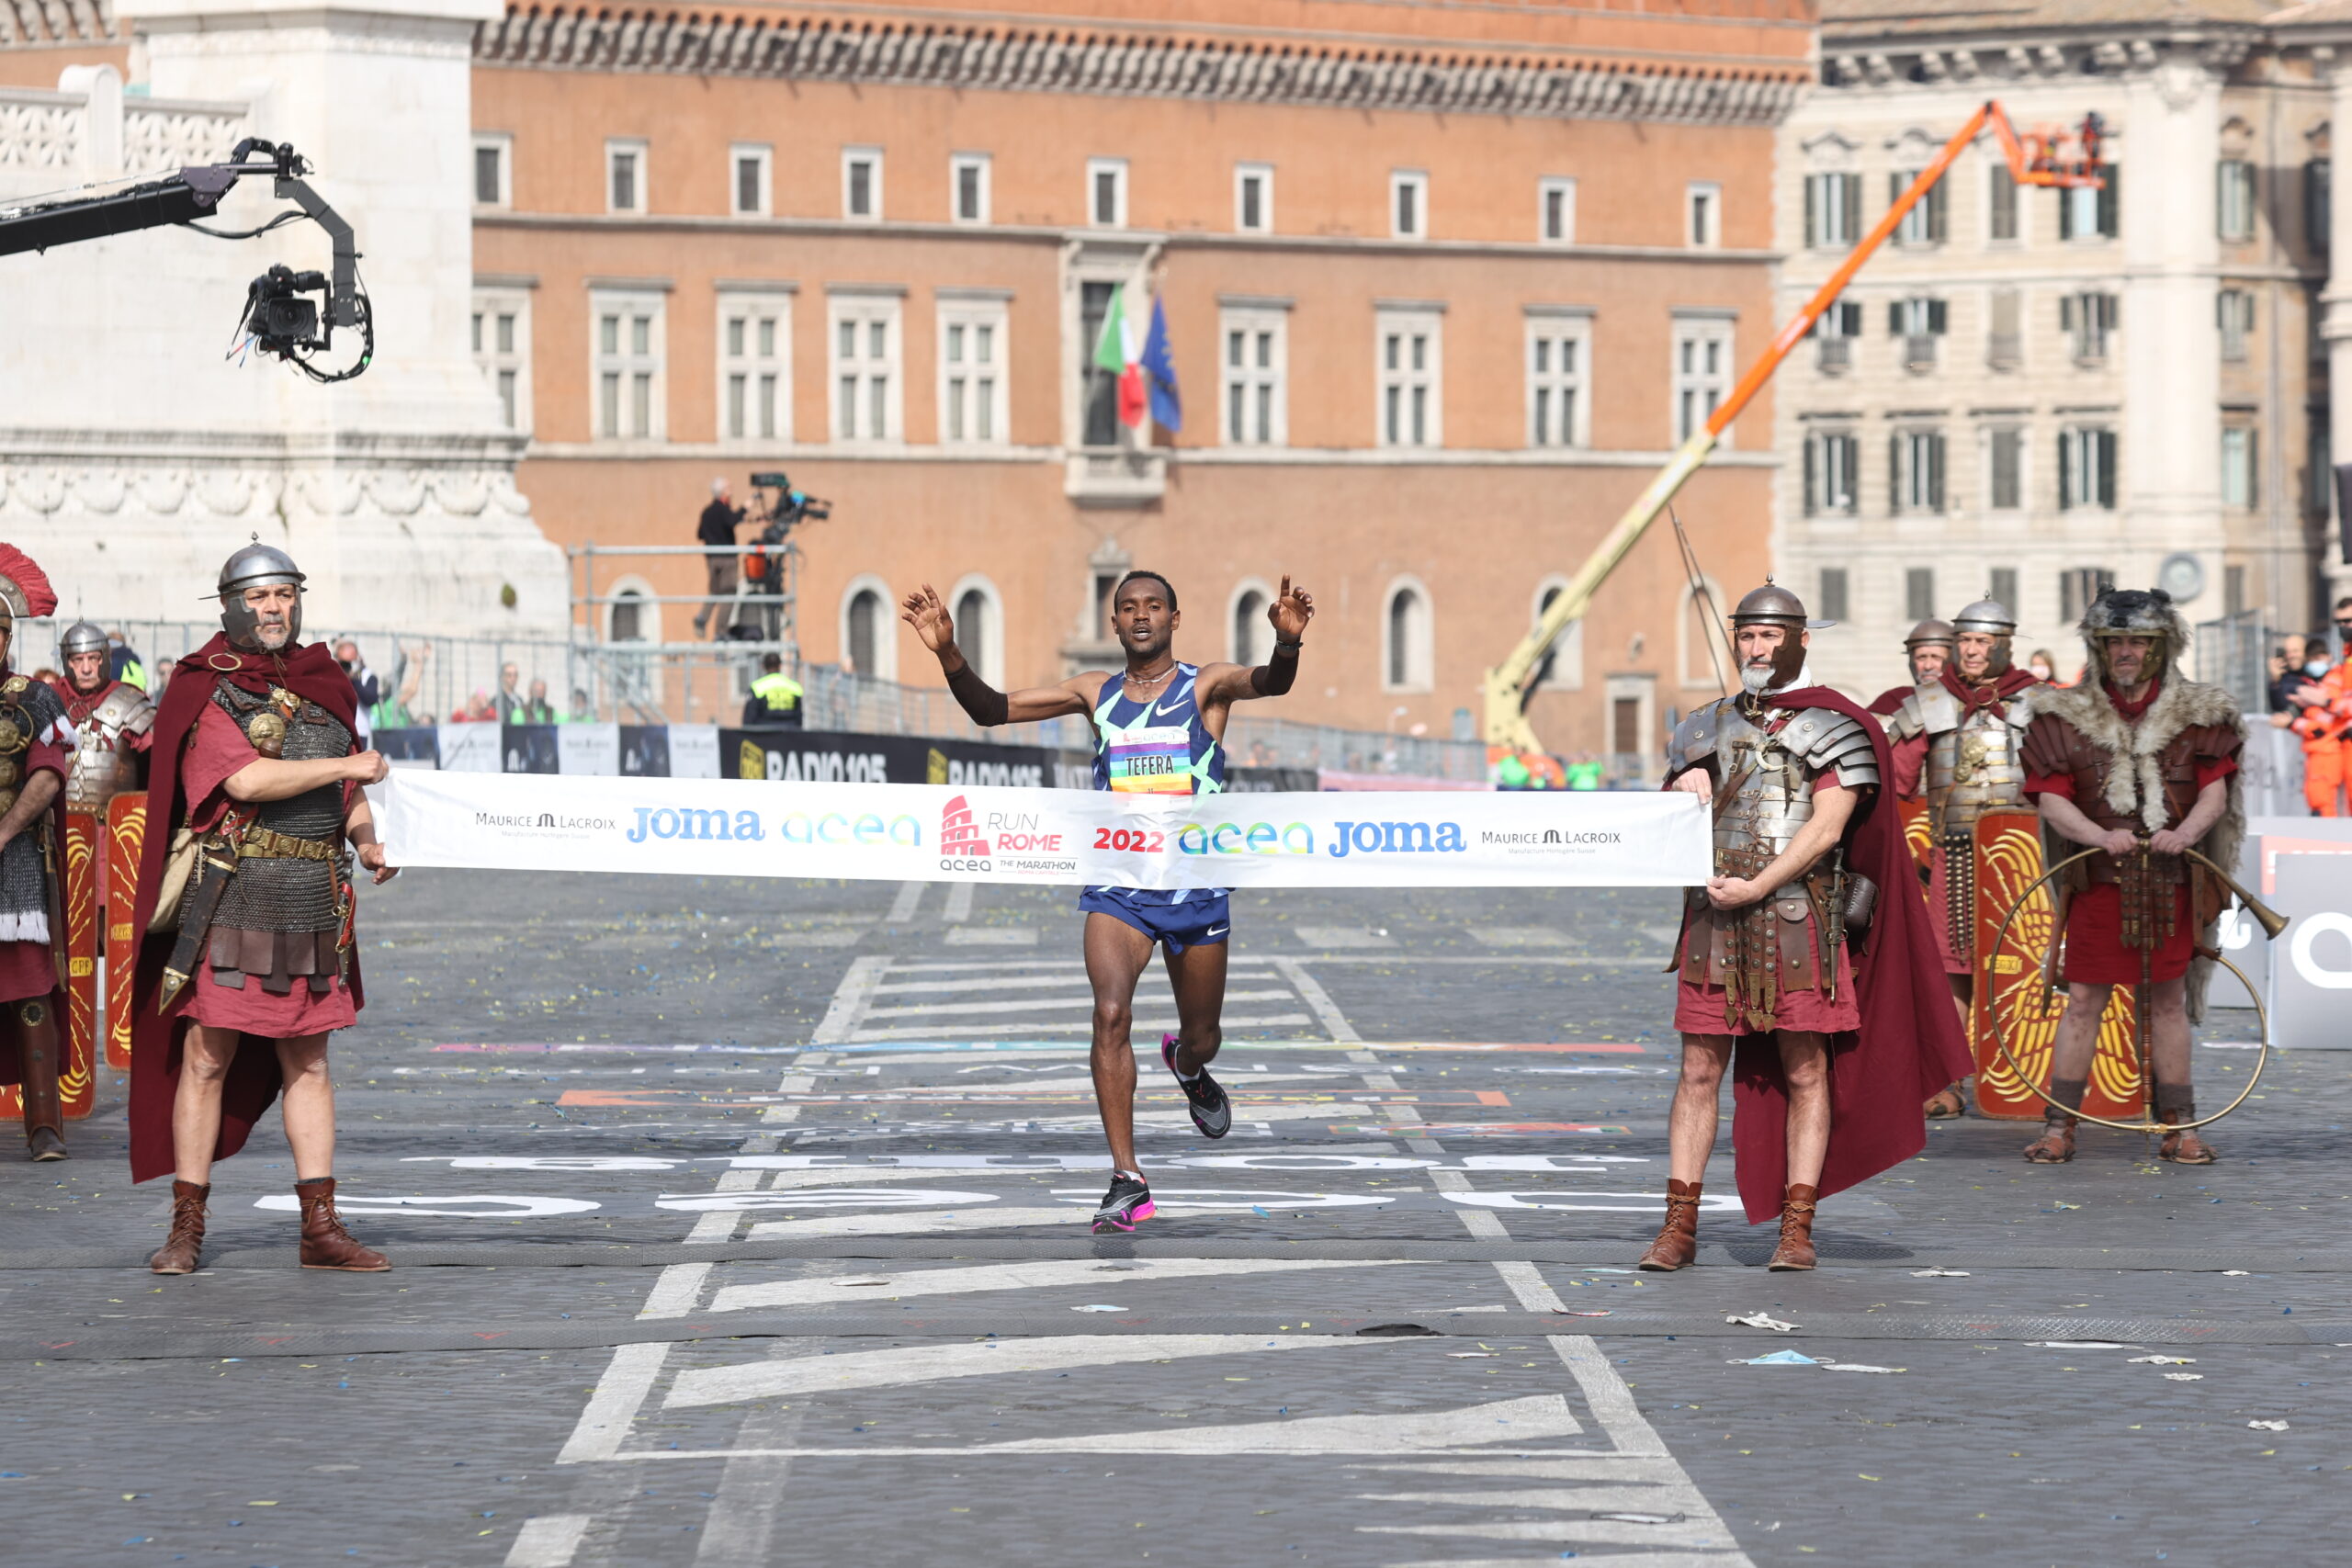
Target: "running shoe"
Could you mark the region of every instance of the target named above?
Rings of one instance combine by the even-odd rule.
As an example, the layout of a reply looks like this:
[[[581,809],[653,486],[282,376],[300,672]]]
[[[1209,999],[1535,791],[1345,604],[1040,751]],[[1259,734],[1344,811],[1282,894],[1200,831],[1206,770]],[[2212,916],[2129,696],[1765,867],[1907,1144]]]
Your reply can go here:
[[[1112,1181],[1093,1218],[1091,1229],[1095,1235],[1110,1231],[1131,1234],[1141,1221],[1151,1218],[1156,1211],[1148,1185],[1141,1178],[1114,1170]]]
[[[1163,1061],[1185,1095],[1191,1117],[1197,1130],[1209,1139],[1220,1139],[1229,1132],[1232,1122],[1231,1106],[1227,1096],[1204,1066],[1195,1077],[1188,1080],[1179,1075],[1175,1060],[1179,1041],[1174,1034],[1165,1034],[1161,1049]]]

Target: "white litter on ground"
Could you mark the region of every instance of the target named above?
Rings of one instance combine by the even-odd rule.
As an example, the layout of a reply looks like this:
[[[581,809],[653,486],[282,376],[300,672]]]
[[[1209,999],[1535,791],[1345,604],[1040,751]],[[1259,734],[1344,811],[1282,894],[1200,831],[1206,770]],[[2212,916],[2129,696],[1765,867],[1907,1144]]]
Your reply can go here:
[[[1787,1333],[1795,1330],[1799,1325],[1773,1318],[1759,1311],[1746,1315],[1727,1314],[1725,1323],[1751,1326],[1781,1333]]]

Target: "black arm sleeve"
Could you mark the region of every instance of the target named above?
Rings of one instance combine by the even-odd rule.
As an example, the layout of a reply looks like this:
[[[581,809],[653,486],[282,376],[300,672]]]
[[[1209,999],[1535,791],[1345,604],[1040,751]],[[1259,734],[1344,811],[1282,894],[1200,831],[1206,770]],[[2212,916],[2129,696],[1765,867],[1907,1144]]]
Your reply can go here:
[[[1279,696],[1292,690],[1298,666],[1299,651],[1296,645],[1285,647],[1278,644],[1266,665],[1253,668],[1250,673],[1252,691],[1262,696]]]
[[[968,716],[981,727],[991,727],[1007,723],[1010,705],[1006,694],[991,687],[974,671],[967,662],[947,675],[949,689]]]

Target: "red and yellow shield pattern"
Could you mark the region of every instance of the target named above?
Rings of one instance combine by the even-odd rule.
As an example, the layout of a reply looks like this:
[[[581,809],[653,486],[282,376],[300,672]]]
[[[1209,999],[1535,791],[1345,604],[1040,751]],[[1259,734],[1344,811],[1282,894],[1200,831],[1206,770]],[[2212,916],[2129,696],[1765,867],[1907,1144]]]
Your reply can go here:
[[[1906,845],[1924,879],[1928,867],[1931,850],[1931,835],[1928,806],[1922,797],[1898,798],[1897,806]]]
[[[62,853],[63,932],[51,931],[53,948],[62,940],[66,1013],[60,1090],[62,1112],[68,1121],[88,1117],[95,1106],[95,1064],[97,1024],[98,852],[100,845],[99,823],[93,814],[67,811]],[[0,1121],[21,1121],[22,1104],[18,1087],[0,1087]]]
[[[143,791],[118,793],[108,803],[105,887],[107,932],[106,1061],[110,1067],[128,1068],[130,1064],[132,995],[137,944],[131,929],[147,820],[147,794]]]
[[[1976,1099],[1979,1113],[1995,1119],[2040,1120],[2046,1104],[2037,1087],[2047,1083],[2057,1022],[2065,1007],[2065,992],[2045,993],[2042,977],[2045,956],[2055,938],[2056,900],[2051,885],[2035,887],[2008,926],[2007,941],[1994,947],[2010,909],[2044,872],[2038,815],[2032,811],[1986,812],[1975,824],[1975,1000],[1970,1015],[1971,1045],[1977,1066]],[[2137,1066],[2132,993],[2127,986],[2110,991],[2083,1109],[2096,1115],[2126,1121],[2143,1118],[2145,1099]],[[2000,1056],[1987,1009],[1998,1005],[2007,1050],[2028,1077],[2023,1081]]]

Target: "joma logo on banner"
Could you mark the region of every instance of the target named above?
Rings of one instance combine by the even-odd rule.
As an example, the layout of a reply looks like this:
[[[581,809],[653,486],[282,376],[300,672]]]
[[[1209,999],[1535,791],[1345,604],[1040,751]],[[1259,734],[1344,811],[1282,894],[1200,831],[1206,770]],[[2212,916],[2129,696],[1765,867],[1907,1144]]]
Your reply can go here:
[[[816,815],[791,813],[778,819],[776,837],[786,843],[868,846],[887,843],[920,848],[920,822],[912,816],[901,815],[887,819],[876,813],[851,814],[835,812]],[[748,809],[730,813],[721,809],[653,807],[635,807],[636,821],[626,836],[630,843],[657,840],[764,841],[769,836],[758,813]]]

